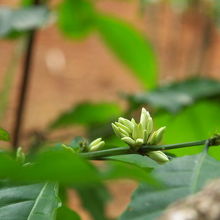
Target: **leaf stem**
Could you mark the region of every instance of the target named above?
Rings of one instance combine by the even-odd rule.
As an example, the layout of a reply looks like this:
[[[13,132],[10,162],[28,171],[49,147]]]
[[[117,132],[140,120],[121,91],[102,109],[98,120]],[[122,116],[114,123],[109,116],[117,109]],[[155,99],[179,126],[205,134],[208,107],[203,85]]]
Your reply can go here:
[[[210,147],[211,146],[216,146],[214,141],[212,139],[197,141],[193,142],[179,143],[178,144],[162,145],[158,146],[146,145],[142,147],[137,151],[132,150],[129,146],[123,147],[117,147],[110,149],[98,151],[93,152],[81,153],[81,156],[87,159],[96,160],[101,159],[105,157],[118,155],[129,154],[145,154],[150,151],[164,150],[168,150],[182,148],[196,146],[198,146],[206,144],[208,141]]]

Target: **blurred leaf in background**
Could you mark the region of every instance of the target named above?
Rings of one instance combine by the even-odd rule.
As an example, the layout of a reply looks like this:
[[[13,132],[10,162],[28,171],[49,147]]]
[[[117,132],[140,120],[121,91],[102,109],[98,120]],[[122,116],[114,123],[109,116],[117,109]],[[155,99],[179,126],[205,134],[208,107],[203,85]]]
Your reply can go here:
[[[157,68],[155,56],[152,46],[136,29],[129,24],[119,19],[112,16],[98,15],[97,18],[97,22],[98,30],[105,43],[110,47],[117,56],[123,62],[132,70],[134,74],[139,80],[142,85],[146,88],[154,88],[157,83]]]
[[[175,113],[183,109],[184,107],[192,105],[196,102],[203,99],[208,99],[213,98],[217,96],[220,97],[220,82],[216,80],[212,79],[204,78],[193,78],[182,81],[173,83],[163,86],[159,87],[153,90],[148,92],[144,92],[132,95],[127,96],[128,100],[138,106],[144,105],[148,105],[158,110],[165,110],[172,113]]]
[[[9,134],[5,129],[1,128],[0,129],[0,140],[5,141],[10,141],[10,139],[11,139]]]
[[[21,33],[30,30],[41,27],[45,24],[49,17],[49,11],[47,7],[45,6],[31,6],[29,7],[17,9],[13,9],[6,7],[1,7],[0,10],[0,37],[6,37],[12,35],[17,32]]]
[[[155,123],[158,127],[164,125],[168,126],[163,138],[164,142],[170,144],[175,143],[179,143],[189,141],[194,141],[206,139],[210,137],[215,133],[219,132],[219,127],[220,121],[219,112],[220,106],[219,102],[205,101],[200,102],[185,109],[185,110],[174,116],[167,113],[163,113],[155,117]],[[194,154],[200,152],[202,148],[198,147],[194,147],[190,148],[185,148],[172,150],[170,151],[178,156],[185,155]]]
[[[114,118],[121,115],[122,112],[120,107],[117,104],[113,103],[92,103],[86,102],[88,103],[83,103],[79,104],[68,111],[62,114],[51,124],[51,128],[58,128],[72,126],[78,124],[80,124],[86,126],[90,125],[97,124],[109,121]]]
[[[92,3],[86,0],[63,0],[59,6],[58,11],[58,25],[59,27],[66,36],[74,38],[79,38],[87,36],[87,35],[91,30],[94,26],[95,12]]]

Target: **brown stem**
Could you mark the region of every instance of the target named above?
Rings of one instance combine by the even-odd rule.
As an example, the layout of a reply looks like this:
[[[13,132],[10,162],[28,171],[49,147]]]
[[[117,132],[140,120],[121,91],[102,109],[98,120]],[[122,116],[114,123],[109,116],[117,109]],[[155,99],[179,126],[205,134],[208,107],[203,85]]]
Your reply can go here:
[[[35,44],[36,32],[35,30],[31,30],[28,35],[27,38],[27,46],[26,51],[24,57],[24,62],[22,76],[20,88],[18,98],[18,104],[15,117],[15,122],[13,130],[13,135],[12,146],[15,150],[18,146],[20,141],[21,127],[22,129],[23,119],[24,113],[27,95],[28,87],[30,79],[32,63],[33,59],[34,45]],[[40,4],[40,0],[34,0],[33,5],[38,5]]]

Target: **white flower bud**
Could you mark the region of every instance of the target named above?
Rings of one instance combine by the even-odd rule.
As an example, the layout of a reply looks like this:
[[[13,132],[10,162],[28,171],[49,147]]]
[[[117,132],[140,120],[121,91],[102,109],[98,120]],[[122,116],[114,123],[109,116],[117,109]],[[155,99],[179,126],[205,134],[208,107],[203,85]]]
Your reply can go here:
[[[158,144],[161,140],[162,138],[166,127],[161,127],[161,128],[154,132],[153,132],[149,138],[148,143],[154,145]]]
[[[117,136],[121,138],[121,134],[118,127],[113,123],[111,124],[114,131],[116,135]]]
[[[131,122],[133,125],[133,127],[138,124],[136,122],[133,117],[131,120]]]
[[[140,122],[142,125],[144,129],[146,129],[149,119],[150,117],[151,119],[149,112],[144,108],[142,108],[140,120]]]
[[[104,143],[106,142],[102,141],[98,143],[96,143],[96,144],[91,146],[89,150],[90,152],[99,150],[106,144]]]
[[[121,135],[121,137],[129,136],[129,133],[123,129],[121,128],[119,128],[119,131]]]
[[[136,142],[136,145],[141,146],[139,145],[143,145],[144,141],[142,138],[138,138],[135,142]]]
[[[124,125],[118,122],[115,122],[116,126],[123,129],[124,130],[128,133],[132,132],[130,131],[132,130],[128,127],[127,127]]]
[[[144,131],[143,127],[141,123],[139,123],[137,127],[137,138],[145,139],[144,138]]]
[[[149,136],[152,132],[153,130],[153,120],[150,116],[148,119],[148,124],[147,122],[146,129]]]
[[[135,141],[138,137],[138,132],[139,128],[138,130],[138,126],[139,125],[135,124],[132,132],[132,137]]]
[[[128,137],[124,137],[120,139],[122,140],[129,145],[134,146],[135,146],[136,143],[135,142],[132,138]]]
[[[127,119],[120,117],[118,121],[122,124],[129,128],[132,132],[134,125],[131,121],[130,121]]]
[[[92,147],[93,146],[101,142],[102,140],[102,138],[98,138],[94,140],[88,145]]]
[[[152,159],[159,163],[160,164],[161,164],[165,163],[169,161],[168,157],[161,151],[152,151],[148,153],[147,152],[147,156],[148,156]]]

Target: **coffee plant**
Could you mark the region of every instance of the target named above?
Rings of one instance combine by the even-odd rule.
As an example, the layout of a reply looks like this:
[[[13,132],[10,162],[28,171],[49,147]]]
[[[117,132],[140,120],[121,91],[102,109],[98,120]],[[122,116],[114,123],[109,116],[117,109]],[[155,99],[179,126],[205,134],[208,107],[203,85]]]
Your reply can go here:
[[[219,132],[220,122],[219,112],[220,106],[220,82],[214,79],[196,76],[180,81],[160,85],[158,81],[159,76],[155,53],[151,44],[141,32],[125,21],[112,15],[108,15],[97,8],[94,1],[84,0],[63,0],[55,7],[50,7],[49,1],[31,0],[23,0],[17,9],[0,6],[0,38],[16,41],[20,45],[17,49],[15,57],[23,55],[24,63],[14,128],[11,133],[0,127],[0,139],[3,146],[0,151],[0,220],[77,220],[81,219],[77,211],[69,207],[69,189],[75,190],[83,206],[94,220],[111,220],[105,211],[110,198],[110,193],[106,186],[107,182],[118,179],[130,179],[138,183],[138,187],[131,196],[131,201],[117,219],[124,220],[153,220],[159,218],[170,205],[179,200],[197,194],[210,181],[220,177],[220,136]],[[96,33],[105,44],[118,58],[121,62],[127,66],[139,81],[142,88],[142,92],[131,94],[121,92],[120,97],[127,103],[126,108],[122,109],[119,104],[111,102],[96,102],[86,101],[78,104],[60,114],[50,123],[45,131],[41,131],[44,139],[38,137],[33,140],[26,151],[20,145],[20,136],[26,98],[28,81],[31,74],[35,37],[39,28],[46,28],[52,24],[57,26],[61,33],[71,40],[82,40],[91,34]],[[70,142],[50,140],[50,136],[53,132],[65,129],[76,125],[84,126],[86,132],[85,137],[72,137]],[[0,96],[0,120],[4,118],[13,79],[13,69],[11,67],[4,80]],[[166,1],[183,9],[190,7],[196,2],[204,3],[209,1],[173,1]],[[216,22],[219,15],[218,10],[219,5],[217,1],[210,1],[211,14]],[[152,1],[141,1],[141,5],[153,4]],[[11,149],[4,146],[7,141],[12,145]],[[100,166],[93,162],[102,161]],[[13,66],[17,66],[17,62],[12,62]]]

